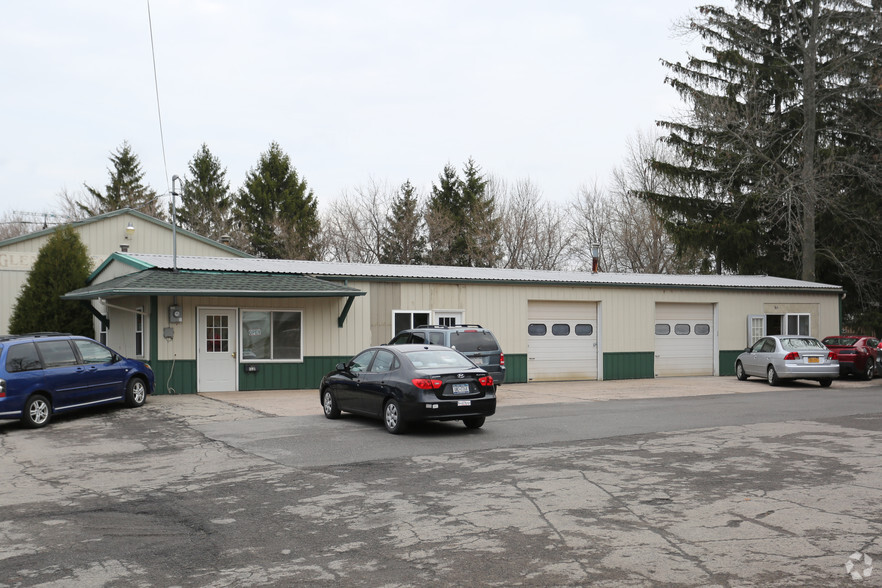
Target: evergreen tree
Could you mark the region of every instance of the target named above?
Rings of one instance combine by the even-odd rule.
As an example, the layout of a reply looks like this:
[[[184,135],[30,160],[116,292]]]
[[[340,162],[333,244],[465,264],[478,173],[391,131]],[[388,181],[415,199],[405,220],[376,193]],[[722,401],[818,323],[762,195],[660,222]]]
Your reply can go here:
[[[428,227],[430,248],[429,259],[432,264],[477,267],[492,267],[499,259],[497,246],[499,233],[499,222],[496,214],[494,197],[486,191],[487,181],[473,160],[469,159],[464,169],[464,179],[460,179],[454,167],[448,163],[439,177],[439,184],[432,186],[432,194],[428,203],[426,219]]]
[[[882,56],[882,2],[875,0],[736,0],[733,13],[719,6],[702,6],[688,26],[705,40],[708,57],[691,57],[684,63],[663,62],[672,71],[667,81],[692,109],[687,118],[659,122],[669,133],[664,139],[680,153],[680,163],[653,162],[656,168],[685,190],[679,193],[642,193],[660,208],[679,247],[703,250],[719,272],[763,273],[838,283],[853,281],[858,301],[878,291],[880,255],[854,256],[854,251],[875,251],[880,218],[878,196],[882,190],[882,136],[879,132],[880,72]],[[852,254],[839,254],[844,240]]]
[[[204,142],[189,163],[189,177],[184,184],[180,202],[176,208],[176,215],[180,226],[201,235],[218,241],[222,235],[229,235],[231,231],[230,214],[232,203],[229,183],[226,179],[226,169],[221,166],[220,160],[211,153]]]
[[[423,221],[415,188],[408,179],[401,187],[397,195],[393,200],[390,211],[387,216],[388,230],[382,237],[380,263],[414,265],[423,264],[426,253],[426,239],[423,233]]]
[[[94,337],[92,315],[83,301],[64,301],[59,298],[68,292],[85,286],[91,270],[91,264],[87,250],[79,236],[68,224],[58,228],[41,249],[18,298],[14,305],[10,320],[10,332],[16,334],[47,331],[55,331]]]
[[[87,203],[78,203],[79,209],[91,216],[126,208],[134,209],[157,218],[164,218],[155,191],[143,183],[144,174],[139,159],[127,142],[123,142],[119,149],[109,157],[113,166],[108,170],[110,180],[103,195],[99,190],[84,184],[92,202]]]
[[[304,180],[299,177],[289,158],[276,142],[272,142],[268,150],[262,153],[257,166],[246,174],[246,180],[237,197],[235,215],[244,233],[250,236],[249,252],[268,258],[315,259],[320,233],[320,225],[316,199]]]

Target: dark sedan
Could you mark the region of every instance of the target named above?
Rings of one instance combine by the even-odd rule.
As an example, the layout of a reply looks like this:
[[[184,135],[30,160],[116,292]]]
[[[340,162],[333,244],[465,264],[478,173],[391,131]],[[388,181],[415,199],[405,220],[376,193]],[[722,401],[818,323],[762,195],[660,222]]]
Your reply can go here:
[[[866,380],[870,380],[875,376],[879,341],[877,338],[867,336],[851,335],[828,336],[822,341],[825,346],[836,352],[839,358],[841,376],[854,375]]]
[[[457,351],[438,345],[398,345],[371,347],[361,352],[345,364],[341,363],[323,378],[320,387],[320,399],[325,416],[330,419],[338,418],[343,411],[381,419],[389,432],[395,434],[402,432],[408,423],[416,421],[437,420],[441,421],[462,420],[466,428],[477,429],[483,425],[486,417],[495,414],[496,402],[495,389],[492,377]]]

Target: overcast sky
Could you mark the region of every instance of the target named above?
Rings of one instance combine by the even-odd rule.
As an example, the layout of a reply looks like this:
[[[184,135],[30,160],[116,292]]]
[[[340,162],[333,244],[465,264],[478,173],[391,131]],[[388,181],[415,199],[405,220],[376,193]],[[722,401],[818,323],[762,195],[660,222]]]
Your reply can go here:
[[[529,178],[547,198],[563,202],[572,199],[581,185],[606,182],[612,169],[622,161],[628,137],[655,129],[654,120],[671,116],[681,104],[675,92],[664,84],[665,72],[658,59],[684,60],[688,41],[673,34],[672,24],[701,4],[693,0],[445,1],[150,0],[166,165],[163,160],[147,0],[42,0],[35,2],[3,2],[0,12],[0,129],[0,211],[51,212],[62,190],[81,195],[85,183],[104,191],[110,154],[127,140],[142,162],[146,182],[161,194],[168,194],[171,175],[185,176],[189,162],[203,141],[220,160],[234,191],[272,141],[277,141],[323,205],[372,180],[397,186],[408,178],[425,194],[448,161],[458,168],[471,156],[485,171],[510,182]]]

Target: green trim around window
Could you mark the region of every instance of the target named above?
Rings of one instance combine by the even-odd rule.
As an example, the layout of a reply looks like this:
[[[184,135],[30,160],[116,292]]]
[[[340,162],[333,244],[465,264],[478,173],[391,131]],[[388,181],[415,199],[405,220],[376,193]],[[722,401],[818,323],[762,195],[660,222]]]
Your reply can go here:
[[[741,349],[742,350],[721,350],[719,353],[719,376],[735,376],[735,364],[736,358],[745,350]]]
[[[603,380],[609,380],[654,378],[654,352],[609,352],[603,354]]]

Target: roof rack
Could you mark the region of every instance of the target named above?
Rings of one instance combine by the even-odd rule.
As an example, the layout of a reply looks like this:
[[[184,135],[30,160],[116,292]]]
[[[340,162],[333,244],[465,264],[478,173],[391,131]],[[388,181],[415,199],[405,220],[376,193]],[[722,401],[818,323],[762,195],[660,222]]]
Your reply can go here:
[[[70,336],[70,333],[52,332],[46,331],[48,332],[37,332],[21,334],[8,334],[0,335],[0,342],[14,340],[24,338],[35,338],[55,336]]]
[[[421,325],[414,327],[415,329],[424,328],[442,329],[461,328],[485,328],[478,324],[456,324],[454,325]]]

